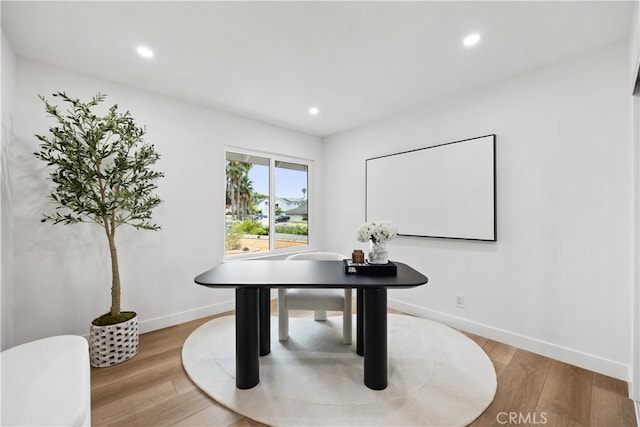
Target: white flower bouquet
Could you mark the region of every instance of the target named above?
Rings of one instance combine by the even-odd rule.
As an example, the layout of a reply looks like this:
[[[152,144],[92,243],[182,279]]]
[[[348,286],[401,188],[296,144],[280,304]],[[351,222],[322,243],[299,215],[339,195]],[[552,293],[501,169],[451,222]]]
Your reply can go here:
[[[364,242],[371,241],[375,244],[385,242],[397,236],[398,230],[396,226],[391,221],[376,221],[362,224],[357,231],[357,241]]]

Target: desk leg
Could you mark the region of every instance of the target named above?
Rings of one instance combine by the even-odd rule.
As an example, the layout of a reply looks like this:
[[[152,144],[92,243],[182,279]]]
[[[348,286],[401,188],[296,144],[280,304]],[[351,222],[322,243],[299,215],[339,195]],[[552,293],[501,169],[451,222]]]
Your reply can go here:
[[[259,300],[260,308],[259,306],[260,317],[259,321],[260,325],[260,357],[270,353],[270,313],[271,309],[270,292],[270,288],[260,288],[259,293]]]
[[[259,334],[259,292],[258,288],[236,288],[236,387],[242,389],[248,389],[253,387],[259,383],[259,358],[258,354]]]
[[[365,307],[364,320],[364,382],[367,387],[376,390],[384,390],[387,386],[387,288],[368,288],[364,290],[364,303]]]
[[[356,351],[359,356],[364,356],[364,303],[363,288],[357,288],[357,302],[356,325]]]

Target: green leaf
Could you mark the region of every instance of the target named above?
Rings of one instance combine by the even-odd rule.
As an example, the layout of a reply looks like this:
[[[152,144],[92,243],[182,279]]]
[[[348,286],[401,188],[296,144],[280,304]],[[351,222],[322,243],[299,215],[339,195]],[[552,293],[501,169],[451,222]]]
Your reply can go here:
[[[157,189],[156,181],[165,175],[151,168],[160,158],[153,145],[144,142],[145,128],[136,124],[129,111],[120,113],[117,105],[111,106],[103,117],[92,110],[105,100],[106,95],[98,93],[88,103],[71,97],[64,92],[57,92],[52,96],[63,103],[67,115],[61,115],[59,106],[50,104],[42,95],[38,95],[44,104],[46,113],[56,120],[56,124],[50,127],[48,135],[34,135],[40,144],[40,151],[32,153],[51,169],[49,177],[54,185],[50,197],[56,208],[56,215],[45,215],[44,221],[67,224],[82,222],[94,222],[106,226],[112,219],[120,225],[127,224],[139,229],[159,230],[159,226],[149,223],[153,209],[161,203],[160,198],[152,192]]]

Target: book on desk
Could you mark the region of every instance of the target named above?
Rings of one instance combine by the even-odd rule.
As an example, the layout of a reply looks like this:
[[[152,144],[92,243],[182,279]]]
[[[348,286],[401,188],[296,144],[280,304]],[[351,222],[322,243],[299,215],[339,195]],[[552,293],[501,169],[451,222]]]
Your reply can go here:
[[[384,276],[397,276],[397,265],[390,261],[385,264],[371,264],[365,261],[365,263],[355,263],[348,259],[343,260],[345,274],[352,275]]]

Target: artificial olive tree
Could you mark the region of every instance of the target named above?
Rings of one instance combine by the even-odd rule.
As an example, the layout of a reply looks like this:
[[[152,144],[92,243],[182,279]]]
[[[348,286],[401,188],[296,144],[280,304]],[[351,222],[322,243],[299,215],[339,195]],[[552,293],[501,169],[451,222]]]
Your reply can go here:
[[[39,94],[47,113],[58,122],[49,128],[50,136],[35,135],[40,142],[40,151],[33,153],[51,168],[50,177],[54,184],[50,196],[56,207],[55,213],[44,215],[42,222],[50,221],[55,224],[71,224],[83,222],[97,223],[104,228],[110,251],[112,278],[110,315],[114,319],[104,323],[117,323],[121,310],[120,304],[121,288],[115,234],[119,226],[127,224],[139,229],[160,230],[159,226],[151,221],[152,210],[162,202],[154,192],[157,187],[156,182],[164,174],[150,169],[160,157],[153,145],[144,142],[145,128],[137,125],[129,112],[119,112],[117,104],[110,107],[104,115],[97,115],[93,110],[107,97],[99,92],[91,101],[84,103],[68,96],[62,91],[52,95],[62,100],[67,107],[63,113]]]

